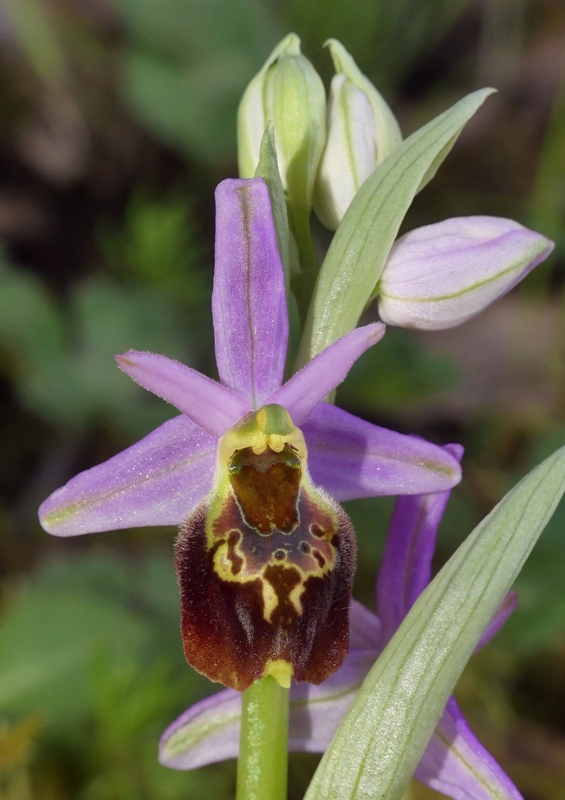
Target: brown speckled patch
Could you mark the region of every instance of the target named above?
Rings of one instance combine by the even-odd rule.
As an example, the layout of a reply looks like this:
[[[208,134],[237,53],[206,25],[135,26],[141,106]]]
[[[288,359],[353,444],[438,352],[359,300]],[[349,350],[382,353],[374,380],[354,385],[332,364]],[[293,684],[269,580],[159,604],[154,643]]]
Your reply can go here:
[[[287,445],[281,454],[268,450],[260,456],[241,450],[231,465],[229,488],[214,518],[208,502],[203,502],[181,526],[176,545],[176,564],[181,596],[181,624],[186,658],[196,669],[216,681],[241,691],[263,675],[268,661],[282,660],[292,664],[295,678],[319,684],[337,670],[348,650],[348,611],[355,564],[355,536],[350,521],[339,505],[305,481],[295,452]]]

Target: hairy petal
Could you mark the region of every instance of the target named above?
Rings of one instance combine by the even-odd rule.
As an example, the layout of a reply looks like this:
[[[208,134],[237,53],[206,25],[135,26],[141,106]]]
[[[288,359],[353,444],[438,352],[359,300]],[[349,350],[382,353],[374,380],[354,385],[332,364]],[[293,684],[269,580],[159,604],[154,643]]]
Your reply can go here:
[[[443,492],[399,497],[396,502],[377,580],[377,602],[385,643],[391,638],[417,598],[431,580],[431,565],[435,547],[437,530],[450,494],[448,490]],[[443,449],[460,462],[464,449],[458,445],[449,445]]]
[[[219,479],[209,497],[195,509],[180,528],[175,547],[177,576],[181,597],[181,629],[186,659],[198,672],[235,690],[242,691],[269,672],[269,664],[285,662],[296,680],[319,684],[339,669],[349,650],[349,603],[355,567],[356,544],[354,530],[345,512],[330,496],[310,485],[302,474],[298,457],[290,449],[258,455],[240,454],[245,463],[233,459],[228,480]],[[277,485],[277,510],[256,503],[256,497],[266,498],[272,486]]]
[[[381,339],[385,331],[385,326],[380,323],[374,323],[354,330],[340,338],[315,357],[285,383],[281,388],[268,398],[268,402],[283,405],[288,411],[295,425],[300,427],[309,416],[318,403],[344,380],[351,367],[363,352]]]
[[[308,449],[308,464],[314,483],[324,488],[340,502],[365,497],[404,494],[420,494],[448,489],[459,482],[461,475],[460,467],[456,459],[442,448],[415,437],[403,435],[369,423],[327,403],[319,403],[302,427]]]
[[[216,458],[217,443],[215,438],[198,427],[182,414],[169,420],[137,443],[102,464],[79,474],[45,500],[39,510],[41,524],[47,532],[61,536],[70,536],[100,531],[152,525],[178,525],[211,488]]]
[[[119,368],[144,388],[172,404],[201,428],[213,435],[220,436],[250,409],[248,402],[239,394],[177,361],[162,355],[146,352],[131,350],[116,358]]]
[[[216,227],[214,289],[212,299],[215,339],[216,358],[221,382],[245,397],[253,408],[258,409],[267,397],[279,388],[283,378],[288,336],[288,318],[283,269],[279,254],[268,189],[262,179],[242,180],[230,180],[222,181],[216,190]]]
[[[414,774],[415,778],[435,790],[456,800],[523,800],[522,796],[509,778],[476,738],[464,718],[454,698],[450,698],[445,710]]]

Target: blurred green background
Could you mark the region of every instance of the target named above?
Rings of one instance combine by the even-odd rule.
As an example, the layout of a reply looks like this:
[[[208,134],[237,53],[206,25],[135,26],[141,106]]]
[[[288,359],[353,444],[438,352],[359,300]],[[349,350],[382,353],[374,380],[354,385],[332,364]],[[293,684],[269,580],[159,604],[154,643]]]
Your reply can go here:
[[[329,35],[340,39],[393,106],[406,135],[477,86],[494,85],[499,91],[470,123],[434,182],[415,200],[404,229],[456,215],[489,214],[512,217],[556,240],[556,252],[514,292],[476,319],[453,331],[421,335],[395,330],[359,362],[337,396],[341,405],[375,422],[439,442],[458,441],[466,446],[463,483],[454,493],[441,530],[438,566],[523,473],[565,441],[565,6],[558,0],[75,0],[0,0],[0,643],[0,800],[171,800],[234,795],[234,762],[182,774],[164,769],[155,761],[160,732],[192,702],[215,688],[184,664],[178,629],[178,600],[172,566],[173,529],[134,530],[61,541],[45,535],[36,520],[37,504],[72,475],[109,457],[172,415],[171,409],[118,373],[112,355],[132,347],[166,353],[214,376],[210,303],[215,184],[236,174],[235,112],[241,92],[278,40],[293,29],[326,82],[331,78],[329,54],[321,46]],[[457,694],[477,734],[515,780],[527,800],[563,800],[565,780],[565,509],[558,511],[517,582],[521,606],[496,640],[469,664]],[[383,499],[348,504],[363,555],[356,583],[356,596],[374,608],[374,580],[392,503]],[[300,798],[317,761],[316,756],[291,757],[290,798]],[[316,225],[317,244],[323,253],[330,236]]]

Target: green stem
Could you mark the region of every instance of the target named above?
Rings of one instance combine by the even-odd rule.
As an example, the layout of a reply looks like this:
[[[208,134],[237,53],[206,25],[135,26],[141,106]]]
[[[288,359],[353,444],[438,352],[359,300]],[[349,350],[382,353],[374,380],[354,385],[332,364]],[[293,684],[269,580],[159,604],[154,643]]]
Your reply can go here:
[[[285,800],[287,789],[287,759],[289,696],[289,690],[282,688],[273,677],[267,676],[251,685],[243,694],[243,702],[237,778],[236,800]]]
[[[319,270],[319,266],[310,228],[310,209],[303,207],[295,209],[289,204],[288,208],[289,216],[289,223],[297,245],[301,273],[293,279],[293,290],[296,296],[302,327],[304,326]]]

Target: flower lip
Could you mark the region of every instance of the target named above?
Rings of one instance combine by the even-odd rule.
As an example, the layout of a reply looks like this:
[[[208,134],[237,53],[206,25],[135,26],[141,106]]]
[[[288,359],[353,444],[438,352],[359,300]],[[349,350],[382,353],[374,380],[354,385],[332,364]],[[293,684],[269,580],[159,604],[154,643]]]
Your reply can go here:
[[[355,535],[347,515],[335,501],[311,483],[306,464],[287,442],[279,453],[267,446],[258,453],[248,446],[258,428],[256,418],[269,417],[268,409],[266,414],[255,414],[229,434],[232,454],[227,465],[220,458],[212,493],[186,520],[180,529],[176,547],[176,565],[181,595],[181,627],[187,661],[207,677],[243,692],[254,680],[270,674],[287,686],[290,672],[299,681],[322,682],[339,668],[348,650],[348,603],[355,566]],[[295,428],[289,436],[303,435]],[[204,602],[208,611],[203,619],[202,610]]]

